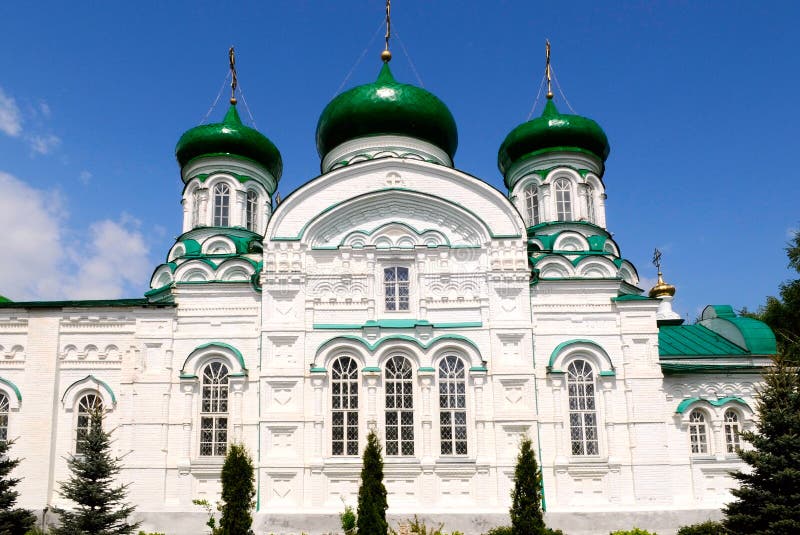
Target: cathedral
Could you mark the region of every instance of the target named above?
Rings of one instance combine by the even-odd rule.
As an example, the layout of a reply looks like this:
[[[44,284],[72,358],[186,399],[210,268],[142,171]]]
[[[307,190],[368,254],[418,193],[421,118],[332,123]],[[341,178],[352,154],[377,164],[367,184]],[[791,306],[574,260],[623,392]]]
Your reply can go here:
[[[727,304],[708,305],[693,325],[671,310],[675,290],[661,275],[653,289],[640,288],[636,269],[606,229],[604,165],[611,147],[602,127],[587,117],[562,113],[549,90],[542,115],[513,128],[498,149],[498,166],[507,188],[502,192],[453,166],[459,133],[448,107],[429,91],[394,79],[387,46],[376,80],[341,93],[323,108],[315,132],[321,172],[280,201],[275,194],[283,171],[280,150],[262,133],[242,123],[234,92],[222,121],[190,128],[175,147],[182,183],[183,230],[152,274],[150,289],[139,299],[15,302],[0,297],[0,440],[17,439],[11,454],[20,457],[20,503],[49,523],[53,506],[70,506],[59,494],[59,482],[69,478],[66,457],[80,454],[94,407],[102,411],[143,529],[175,535],[203,534],[207,514],[192,501],[219,499],[221,466],[229,444],[244,443],[254,460],[257,491],[254,530],[258,535],[338,532],[338,513],[355,504],[366,436],[373,429],[382,442],[391,525],[414,514],[472,535],[506,523],[520,437],[531,437],[541,467],[547,523],[572,535],[603,533],[636,525],[665,534],[682,525],[717,517],[733,483],[728,472],[742,468],[739,433],[754,426],[755,390],[775,348],[775,336],[765,324],[739,315]]]

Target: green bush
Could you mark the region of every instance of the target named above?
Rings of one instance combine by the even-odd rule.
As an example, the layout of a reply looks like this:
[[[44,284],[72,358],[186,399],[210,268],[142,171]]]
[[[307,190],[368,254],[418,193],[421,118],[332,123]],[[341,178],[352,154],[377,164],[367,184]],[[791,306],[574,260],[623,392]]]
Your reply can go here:
[[[138,535],[166,535],[165,533],[157,532],[153,532],[149,533],[144,531],[140,531],[139,530]]]
[[[728,533],[721,522],[709,521],[705,522],[681,527],[677,533],[677,535],[725,535]]]
[[[428,528],[424,521],[418,519],[417,515],[414,515],[413,521],[412,519],[407,520],[410,532],[415,535],[447,535],[449,534],[443,530],[444,524],[439,524],[438,528]],[[448,535],[464,535],[461,532],[455,531]],[[397,532],[390,528],[390,535],[397,535]]]
[[[513,535],[512,528],[509,526],[499,526],[501,527],[496,527],[485,533],[484,535]]]
[[[621,530],[615,531],[610,533],[610,535],[657,535],[656,533],[643,530],[638,528],[634,528],[631,530]]]
[[[344,512],[339,515],[341,527],[345,535],[355,535],[357,532],[356,526],[357,524],[357,518],[355,513],[352,507],[346,504]]]

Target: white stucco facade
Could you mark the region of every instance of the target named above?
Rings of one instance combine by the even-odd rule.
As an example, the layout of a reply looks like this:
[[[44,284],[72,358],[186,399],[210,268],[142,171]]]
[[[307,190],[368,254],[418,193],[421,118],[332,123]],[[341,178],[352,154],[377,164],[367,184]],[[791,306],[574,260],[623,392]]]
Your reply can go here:
[[[448,155],[434,146],[397,135],[346,142],[324,160],[324,172],[275,205],[270,201],[278,179],[256,162],[217,155],[195,159],[183,168],[183,233],[156,271],[145,299],[86,302],[3,303],[0,307],[0,391],[6,402],[6,437],[18,439],[20,505],[37,510],[65,504],[58,494],[58,482],[68,478],[65,457],[77,452],[81,400],[88,394],[100,396],[130,496],[147,528],[174,534],[200,533],[206,517],[192,499],[217,500],[225,444],[242,441],[254,457],[257,474],[256,533],[334,532],[344,504],[355,506],[362,450],[369,430],[375,428],[384,446],[386,482],[392,519],[417,514],[446,521],[448,528],[475,534],[506,521],[519,438],[531,437],[542,469],[548,523],[571,534],[608,532],[611,527],[651,526],[666,534],[680,525],[714,516],[729,496],[729,471],[740,468],[735,431],[752,426],[755,386],[769,355],[753,343],[741,325],[714,307],[704,313],[705,330],[726,341],[704,353],[688,346],[664,350],[668,328],[673,342],[685,335],[660,300],[640,295],[636,271],[606,230],[604,163],[587,154],[553,151],[523,161],[508,171],[509,195],[453,167]],[[227,188],[226,214],[217,211],[220,186]],[[536,215],[528,199],[536,191]]]

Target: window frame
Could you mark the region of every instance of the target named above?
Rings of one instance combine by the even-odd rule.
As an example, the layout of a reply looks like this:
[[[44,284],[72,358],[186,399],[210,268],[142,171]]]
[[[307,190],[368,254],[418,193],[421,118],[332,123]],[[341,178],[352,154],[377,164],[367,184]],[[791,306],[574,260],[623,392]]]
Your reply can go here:
[[[539,196],[539,185],[535,182],[530,182],[524,186],[522,191],[523,203],[523,217],[527,226],[529,227],[537,225],[541,222],[541,200]]]
[[[575,215],[573,196],[573,186],[572,182],[569,178],[561,176],[553,180],[552,187],[553,200],[555,207],[555,220],[559,222],[567,222],[574,221]],[[565,187],[561,187],[562,183]]]
[[[689,413],[687,420],[687,432],[690,454],[693,456],[707,456],[713,454],[713,433],[710,424],[711,420],[709,413],[702,409],[695,407]]]
[[[258,232],[259,226],[259,216],[258,212],[260,197],[260,193],[253,189],[247,189],[245,196],[245,216],[244,220],[246,229],[252,232]]]
[[[383,311],[390,313],[407,314],[411,312],[411,280],[412,274],[409,266],[401,264],[383,265],[381,270],[382,278],[381,283],[383,299]],[[393,287],[393,293],[395,297],[393,300],[394,304],[390,308],[389,301],[389,291],[390,283]],[[399,297],[403,286],[405,287],[405,308],[401,308],[402,301]],[[394,270],[394,279],[390,281],[387,278],[387,274]],[[404,272],[406,277],[405,281],[400,279],[400,272]]]
[[[417,436],[416,427],[417,422],[414,416],[417,398],[416,393],[414,367],[412,360],[407,356],[401,353],[395,353],[387,358],[383,367],[383,389],[384,443],[386,456],[394,458],[403,457],[415,457],[417,453],[416,440]],[[390,425],[395,428],[396,438],[390,438]],[[402,361],[401,369],[390,370],[398,361]],[[395,414],[394,418],[396,423],[389,424],[391,412]],[[403,431],[410,432],[410,438],[403,438]],[[393,399],[395,405],[390,407],[390,395]],[[406,404],[406,396],[410,396],[410,404]],[[401,391],[398,395],[397,386],[402,386]],[[399,396],[401,407],[396,405]],[[396,451],[390,443],[396,443]],[[410,423],[406,417],[406,422],[403,421],[406,416],[410,417]],[[390,377],[390,372],[394,373],[394,377]],[[404,376],[397,377],[400,373]]]
[[[199,386],[200,390],[199,397],[198,434],[198,457],[204,459],[222,458],[227,454],[227,449],[231,442],[231,395],[230,380],[231,370],[226,362],[215,359],[203,364],[201,368]],[[206,383],[207,378],[215,379],[208,376],[208,370],[216,366],[220,372],[224,368],[224,377],[217,373],[217,378],[224,379],[224,382],[216,383]],[[224,449],[220,452],[218,445],[222,443],[218,438],[220,431],[225,433]],[[212,395],[208,401],[209,410],[206,409],[206,391],[207,387]],[[204,440],[204,432],[211,430],[211,440]],[[209,444],[211,449],[209,454],[204,452],[204,444]],[[205,420],[210,420],[210,428],[205,427]],[[210,410],[214,408],[219,409],[224,402],[224,410]],[[225,421],[224,430],[220,424],[221,419]],[[224,391],[224,400],[222,395]]]
[[[362,401],[360,364],[358,359],[350,353],[337,354],[330,362],[329,385],[327,396],[329,407],[330,428],[329,439],[326,446],[332,458],[353,458],[359,456],[362,436],[361,427],[362,422],[359,413],[364,400]],[[344,359],[349,361],[347,369],[343,369],[341,363]],[[337,438],[337,427],[342,427],[341,439]],[[336,442],[341,442],[341,453],[337,453]],[[344,393],[340,385],[347,384],[348,393]],[[341,423],[337,424],[337,412],[342,414]],[[352,439],[349,434],[350,430],[355,430],[356,438]],[[347,396],[347,407],[342,407],[342,400]],[[340,400],[337,408],[334,396],[338,396]],[[353,404],[353,391],[355,391],[355,408]],[[335,373],[340,373],[342,378],[336,378]],[[334,385],[339,385],[338,394]],[[348,376],[344,377],[345,370]]]
[[[74,441],[74,449],[75,455],[83,455],[84,453],[82,445],[93,423],[91,416],[90,410],[99,409],[101,412],[105,410],[103,399],[100,393],[88,391],[83,393],[77,397],[75,415],[75,423],[72,434]],[[93,402],[83,402],[91,397]]]
[[[597,385],[598,373],[590,359],[583,357],[579,357],[570,360],[566,365],[566,388],[568,423],[569,434],[568,438],[570,455],[576,458],[596,458],[601,456],[600,423],[600,413],[597,392]],[[582,375],[578,377],[578,364],[582,364]],[[575,386],[575,404],[573,409],[573,399],[572,386]],[[587,381],[585,373],[588,369],[589,376]],[[574,433],[579,430],[579,437]]]
[[[4,391],[0,391],[0,443],[5,443],[8,441],[11,406],[11,401],[8,395]]]
[[[231,197],[234,190],[226,181],[221,181],[213,184],[212,195],[212,225],[216,227],[226,227],[231,226]],[[224,193],[220,188],[225,188]]]
[[[468,393],[469,371],[468,361],[465,356],[457,353],[446,353],[438,361],[435,369],[436,401],[438,448],[438,455],[443,458],[468,458],[474,446],[470,444],[470,413],[469,409],[470,401]],[[442,378],[443,365],[450,359],[456,359],[461,367],[462,377],[449,378]],[[448,382],[444,384],[453,384],[455,388],[446,388],[445,396],[463,396],[463,406],[459,406],[458,398],[456,398],[455,407],[443,407],[442,401],[443,391],[443,379]],[[456,436],[459,427],[464,428],[464,440],[458,440]],[[445,424],[450,428],[450,438],[445,440],[443,436]],[[459,425],[456,413],[463,413],[463,425]],[[449,452],[444,451],[444,444],[448,439],[451,447]],[[463,442],[464,450],[462,454],[458,452],[458,442]],[[463,384],[463,392],[459,392],[458,383]],[[447,423],[444,422],[443,414],[448,414]]]
[[[730,407],[726,407],[723,413],[723,427],[722,425],[725,451],[726,455],[737,455],[742,446],[741,438],[740,438],[743,427],[743,423],[744,419],[742,414],[738,411]],[[735,419],[730,421],[728,418],[729,414],[733,415]]]

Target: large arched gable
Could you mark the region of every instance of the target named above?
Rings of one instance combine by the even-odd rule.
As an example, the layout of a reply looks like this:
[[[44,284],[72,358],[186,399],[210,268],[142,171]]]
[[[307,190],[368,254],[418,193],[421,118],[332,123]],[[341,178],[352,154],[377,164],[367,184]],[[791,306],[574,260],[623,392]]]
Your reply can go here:
[[[283,200],[275,210],[265,234],[267,241],[299,241],[316,246],[338,246],[349,233],[358,230],[368,233],[390,222],[402,223],[420,230],[434,230],[443,232],[452,245],[466,245],[481,240],[481,245],[491,238],[521,238],[525,235],[524,224],[516,210],[502,193],[480,180],[455,170],[426,162],[385,158],[342,168],[319,177],[301,187]],[[392,213],[392,218],[378,216],[388,211]]]

